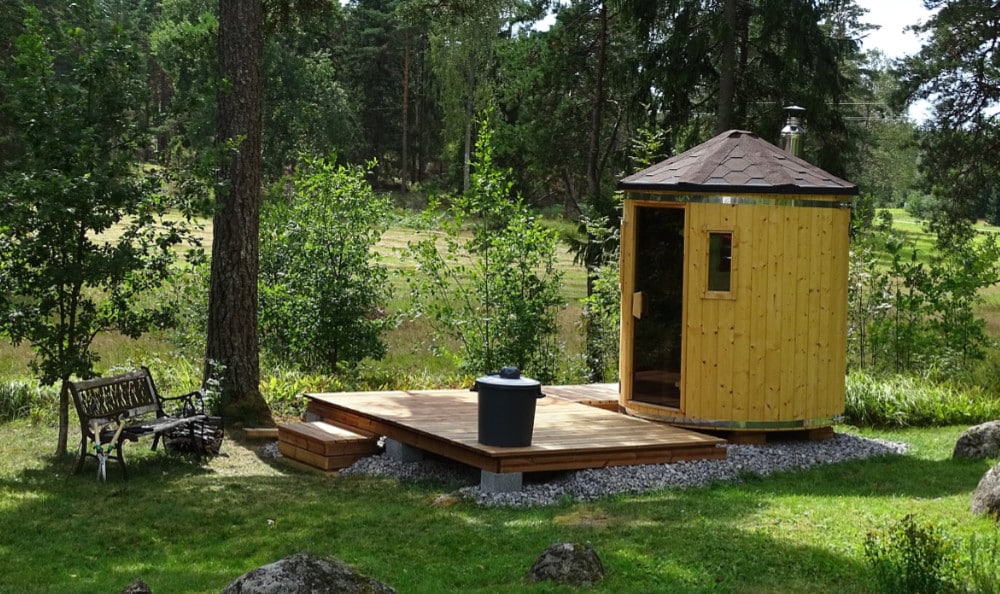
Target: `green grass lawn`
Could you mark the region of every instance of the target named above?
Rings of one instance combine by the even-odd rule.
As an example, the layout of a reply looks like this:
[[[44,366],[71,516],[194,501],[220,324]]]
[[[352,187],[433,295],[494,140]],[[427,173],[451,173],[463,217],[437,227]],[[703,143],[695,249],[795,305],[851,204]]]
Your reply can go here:
[[[20,421],[0,425],[6,447],[0,468],[0,592],[116,592],[135,578],[143,578],[155,592],[217,592],[240,573],[301,551],[337,557],[404,592],[571,592],[570,588],[522,581],[538,553],[556,541],[577,541],[592,544],[605,564],[607,578],[591,592],[873,592],[861,546],[867,531],[884,528],[909,512],[939,524],[955,539],[996,530],[991,522],[969,515],[969,496],[990,462],[951,461],[949,453],[962,427],[870,433],[914,444],[906,456],[854,462],[683,491],[663,491],[541,508],[491,509],[464,502],[436,506],[435,498],[454,489],[455,485],[401,483],[388,479],[324,476],[269,463],[229,440],[220,456],[202,469],[188,460],[128,445],[132,477],[125,483],[112,465],[107,484],[94,481],[92,460],[81,475],[67,476],[70,458],[51,459],[56,429]]]

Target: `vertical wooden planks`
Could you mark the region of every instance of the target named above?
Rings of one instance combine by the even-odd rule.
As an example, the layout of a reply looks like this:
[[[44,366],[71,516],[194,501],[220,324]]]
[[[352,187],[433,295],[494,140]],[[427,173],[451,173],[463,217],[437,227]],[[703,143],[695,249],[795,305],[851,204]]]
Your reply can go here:
[[[631,297],[636,287],[636,263],[637,207],[685,208],[685,230],[680,411],[670,411],[671,419],[695,419],[734,424],[761,423],[805,422],[829,417],[843,411],[844,368],[846,353],[848,210],[809,202],[826,201],[826,197],[804,196],[765,197],[754,203],[692,202],[682,206],[628,199],[623,212],[622,251],[621,404],[631,399],[635,331]],[[733,231],[732,293],[707,292],[710,232]],[[656,408],[643,405],[648,414],[658,415]]]
[[[707,223],[705,210],[699,206],[688,210],[686,225],[685,241],[687,250],[687,272],[686,283],[688,288],[684,306],[687,311],[685,330],[687,341],[684,354],[686,361],[684,416],[704,418],[700,415],[710,414],[714,407],[711,393],[714,382],[714,376],[710,376],[708,367],[711,357],[710,336],[707,330],[711,321],[702,295],[706,284],[707,270],[705,266],[707,258],[707,245],[701,240]]]
[[[753,243],[747,246],[750,252],[751,277],[740,282],[749,288],[750,310],[749,328],[750,338],[750,368],[748,380],[748,420],[759,420],[765,418],[765,410],[767,391],[767,357],[768,353],[767,336],[769,283],[770,271],[768,250],[769,242],[771,208],[766,206],[751,206],[754,230]]]
[[[816,396],[812,385],[809,384],[809,371],[814,355],[809,342],[811,281],[818,263],[812,250],[811,232],[814,208],[798,208],[795,231],[796,235],[797,257],[795,295],[796,302],[795,311],[795,337],[794,342],[795,364],[793,392],[792,398],[793,402],[790,417],[795,420],[802,420],[810,417],[810,410],[815,407]]]
[[[809,365],[806,379],[810,398],[806,414],[815,416],[827,406],[827,388],[820,379],[826,379],[822,372],[824,365],[820,331],[820,320],[822,316],[822,300],[825,294],[820,268],[825,265],[824,256],[824,235],[818,231],[829,222],[826,209],[812,209],[810,219],[810,250],[814,264],[810,277],[807,347],[809,352]]]
[[[795,340],[796,336],[796,310],[797,300],[795,292],[799,256],[798,252],[796,226],[799,213],[802,209],[785,207],[781,209],[781,229],[783,254],[781,260],[782,271],[780,276],[781,306],[778,312],[780,319],[780,363],[779,404],[776,419],[789,421],[792,417],[796,366]]]
[[[732,270],[732,259],[731,261],[731,293],[736,298],[715,299],[711,300],[716,312],[715,337],[716,341],[715,382],[714,387],[717,419],[733,419],[733,395],[735,344],[735,305],[740,296],[738,284],[739,278],[738,271]],[[733,232],[733,241],[738,240],[740,234],[737,225],[736,205],[713,205],[715,217],[711,227],[716,230],[729,230]],[[704,242],[707,247],[708,241],[707,234]]]
[[[734,305],[732,325],[733,343],[731,396],[732,402],[730,417],[733,421],[743,422],[748,420],[751,394],[750,387],[750,371],[753,354],[751,328],[752,320],[753,286],[753,247],[755,243],[755,224],[756,220],[754,207],[746,206],[735,210],[736,221],[735,226],[738,233],[734,238],[733,261],[736,298]]]
[[[828,387],[830,391],[829,414],[834,415],[842,414],[844,408],[845,390],[847,323],[848,308],[847,299],[849,276],[849,237],[850,211],[846,209],[834,209],[831,213],[832,252],[830,261],[831,277],[831,299],[830,354],[830,377]]]
[[[765,321],[764,332],[766,336],[765,389],[761,396],[764,400],[762,411],[762,420],[774,420],[780,418],[781,392],[781,351],[783,344],[782,335],[781,314],[784,304],[783,284],[784,242],[782,208],[778,206],[768,206],[767,269],[765,275],[767,279],[766,304],[763,314]]]

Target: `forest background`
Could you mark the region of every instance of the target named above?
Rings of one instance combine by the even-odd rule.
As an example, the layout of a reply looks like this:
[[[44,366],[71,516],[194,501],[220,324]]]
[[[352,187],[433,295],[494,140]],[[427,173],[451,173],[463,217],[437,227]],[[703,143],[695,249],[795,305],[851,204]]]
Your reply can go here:
[[[243,12],[206,0],[91,0],[75,3],[11,1],[0,7],[0,188],[5,213],[0,222],[0,329],[7,338],[2,365],[11,411],[51,410],[55,394],[44,385],[146,363],[168,388],[217,376],[226,392],[219,406],[250,422],[268,422],[271,409],[293,413],[301,391],[458,385],[511,360],[546,382],[614,381],[616,371],[618,178],[732,128],[748,129],[775,143],[790,103],[806,107],[806,160],[860,185],[853,231],[850,361],[852,370],[876,375],[906,373],[995,396],[1000,380],[994,348],[997,245],[975,222],[1000,220],[995,164],[980,157],[996,149],[994,42],[1000,29],[989,1],[930,1],[922,52],[895,62],[861,49],[866,13],[853,0],[489,1],[266,1]],[[905,117],[907,104],[923,97],[934,105],[930,118],[920,126]],[[905,211],[925,224],[912,232],[889,219]],[[68,401],[62,389],[58,409],[64,426]]]

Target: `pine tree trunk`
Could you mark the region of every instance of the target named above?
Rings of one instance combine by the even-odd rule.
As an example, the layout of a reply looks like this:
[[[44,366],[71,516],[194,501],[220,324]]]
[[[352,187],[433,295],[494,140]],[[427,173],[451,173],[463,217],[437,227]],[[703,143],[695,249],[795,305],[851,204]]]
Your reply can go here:
[[[410,85],[409,81],[410,67],[410,46],[409,37],[405,35],[404,42],[402,92],[402,128],[401,151],[401,191],[405,193],[408,189],[409,175],[409,154],[408,150],[409,101]]]
[[[59,427],[58,431],[57,444],[55,453],[58,457],[67,453],[69,418],[69,401],[70,399],[68,379],[65,377],[61,383],[58,412]]]
[[[471,66],[467,66],[467,84],[466,111],[466,121],[463,156],[463,193],[468,192],[470,187],[470,180],[473,136],[472,131],[475,118],[474,106],[475,84],[475,77]]]
[[[600,165],[600,143],[603,126],[605,95],[605,74],[607,58],[608,15],[606,3],[602,2],[599,11],[597,62],[595,76],[595,87],[591,115],[591,125],[586,169],[587,189],[587,198],[593,205],[601,202]]]
[[[223,414],[228,420],[252,424],[273,424],[268,407],[259,390],[259,348],[257,334],[257,292],[262,159],[261,154],[261,120],[263,17],[262,3],[258,0],[220,0],[218,46],[220,74],[225,82],[218,95],[218,140],[226,146],[221,152],[220,183],[216,188],[217,210],[213,219],[213,240],[206,359],[206,374],[211,372],[213,361],[223,365]]]
[[[608,40],[608,12],[606,2],[601,2],[599,12],[597,58],[594,95],[591,114],[591,125],[586,169],[587,191],[586,199],[593,207],[603,203],[601,176],[600,144],[604,123],[605,80]],[[603,369],[596,331],[591,324],[586,324],[585,329],[588,358],[592,380],[596,382],[603,381]],[[593,293],[593,276],[596,271],[596,262],[585,261],[587,277],[586,294],[589,298]],[[586,241],[590,242],[595,239],[589,236]],[[588,248],[588,253],[595,253]]]

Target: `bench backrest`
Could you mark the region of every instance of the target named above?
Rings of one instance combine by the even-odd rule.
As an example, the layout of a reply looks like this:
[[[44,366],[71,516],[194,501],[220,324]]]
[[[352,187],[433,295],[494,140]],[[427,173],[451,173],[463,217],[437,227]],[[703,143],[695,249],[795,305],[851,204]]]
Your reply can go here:
[[[138,370],[119,375],[75,382],[69,384],[82,426],[93,420],[101,422],[108,422],[115,417],[133,417],[151,413],[159,415],[162,408],[149,370],[144,367]]]

